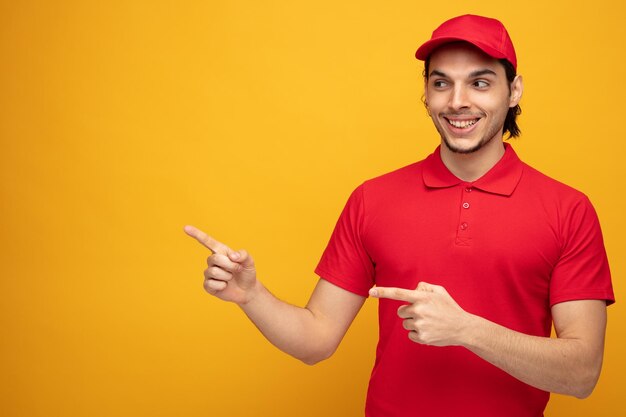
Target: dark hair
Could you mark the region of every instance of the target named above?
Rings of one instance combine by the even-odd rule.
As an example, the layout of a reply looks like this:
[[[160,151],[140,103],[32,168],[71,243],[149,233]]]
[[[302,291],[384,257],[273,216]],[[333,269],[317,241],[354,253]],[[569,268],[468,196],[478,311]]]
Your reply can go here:
[[[515,107],[509,108],[504,123],[503,130],[503,134],[508,134],[508,138],[517,137],[522,133],[516,122],[517,116],[521,114],[522,110],[518,103]],[[503,65],[509,86],[509,93],[511,84],[517,75],[514,67],[507,59],[499,59],[498,61]],[[425,80],[428,80],[430,57],[427,57],[425,61],[423,76]]]

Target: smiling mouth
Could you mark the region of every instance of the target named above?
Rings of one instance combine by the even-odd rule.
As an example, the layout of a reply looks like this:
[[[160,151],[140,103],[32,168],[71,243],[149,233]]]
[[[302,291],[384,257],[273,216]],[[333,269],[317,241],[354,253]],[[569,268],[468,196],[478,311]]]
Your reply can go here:
[[[471,127],[477,123],[480,119],[480,118],[473,119],[469,120],[452,120],[444,117],[444,118],[449,124],[455,128],[460,129],[466,129]]]

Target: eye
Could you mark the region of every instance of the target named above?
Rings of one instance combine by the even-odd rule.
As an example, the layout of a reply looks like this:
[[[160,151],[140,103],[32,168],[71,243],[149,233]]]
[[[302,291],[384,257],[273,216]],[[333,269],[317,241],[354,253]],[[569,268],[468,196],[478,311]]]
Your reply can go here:
[[[447,83],[443,80],[436,80],[433,82],[433,86],[436,88],[442,88],[447,86]]]
[[[489,84],[487,81],[483,80],[477,80],[473,82],[473,86],[479,88],[486,88],[490,85]]]

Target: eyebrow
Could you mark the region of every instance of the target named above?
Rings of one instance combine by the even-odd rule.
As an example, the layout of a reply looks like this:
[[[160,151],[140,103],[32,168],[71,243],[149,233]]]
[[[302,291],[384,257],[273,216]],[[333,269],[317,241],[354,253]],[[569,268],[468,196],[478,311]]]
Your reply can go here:
[[[497,75],[495,71],[488,69],[485,69],[481,70],[475,71],[470,74],[470,78],[478,77],[484,75],[492,75],[496,76]]]
[[[483,70],[472,71],[474,72],[470,73],[468,78],[473,78],[478,77],[484,75],[492,75],[496,76],[497,75],[493,70],[487,69],[481,69]],[[428,77],[434,76],[438,76],[447,78],[448,76],[444,73],[440,71],[436,70],[432,70]]]
[[[429,77],[435,76],[446,77],[447,79],[447,75],[446,74],[442,72],[437,70],[433,70],[429,75]]]

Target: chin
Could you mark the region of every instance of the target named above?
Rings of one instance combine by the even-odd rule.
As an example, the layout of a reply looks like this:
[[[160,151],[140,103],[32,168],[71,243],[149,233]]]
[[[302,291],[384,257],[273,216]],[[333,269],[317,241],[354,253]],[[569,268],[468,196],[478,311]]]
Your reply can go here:
[[[455,153],[462,154],[468,154],[473,153],[479,150],[486,145],[489,141],[480,140],[479,142],[470,144],[467,146],[458,146],[451,142],[447,137],[442,135],[442,139],[446,147],[451,151]]]

